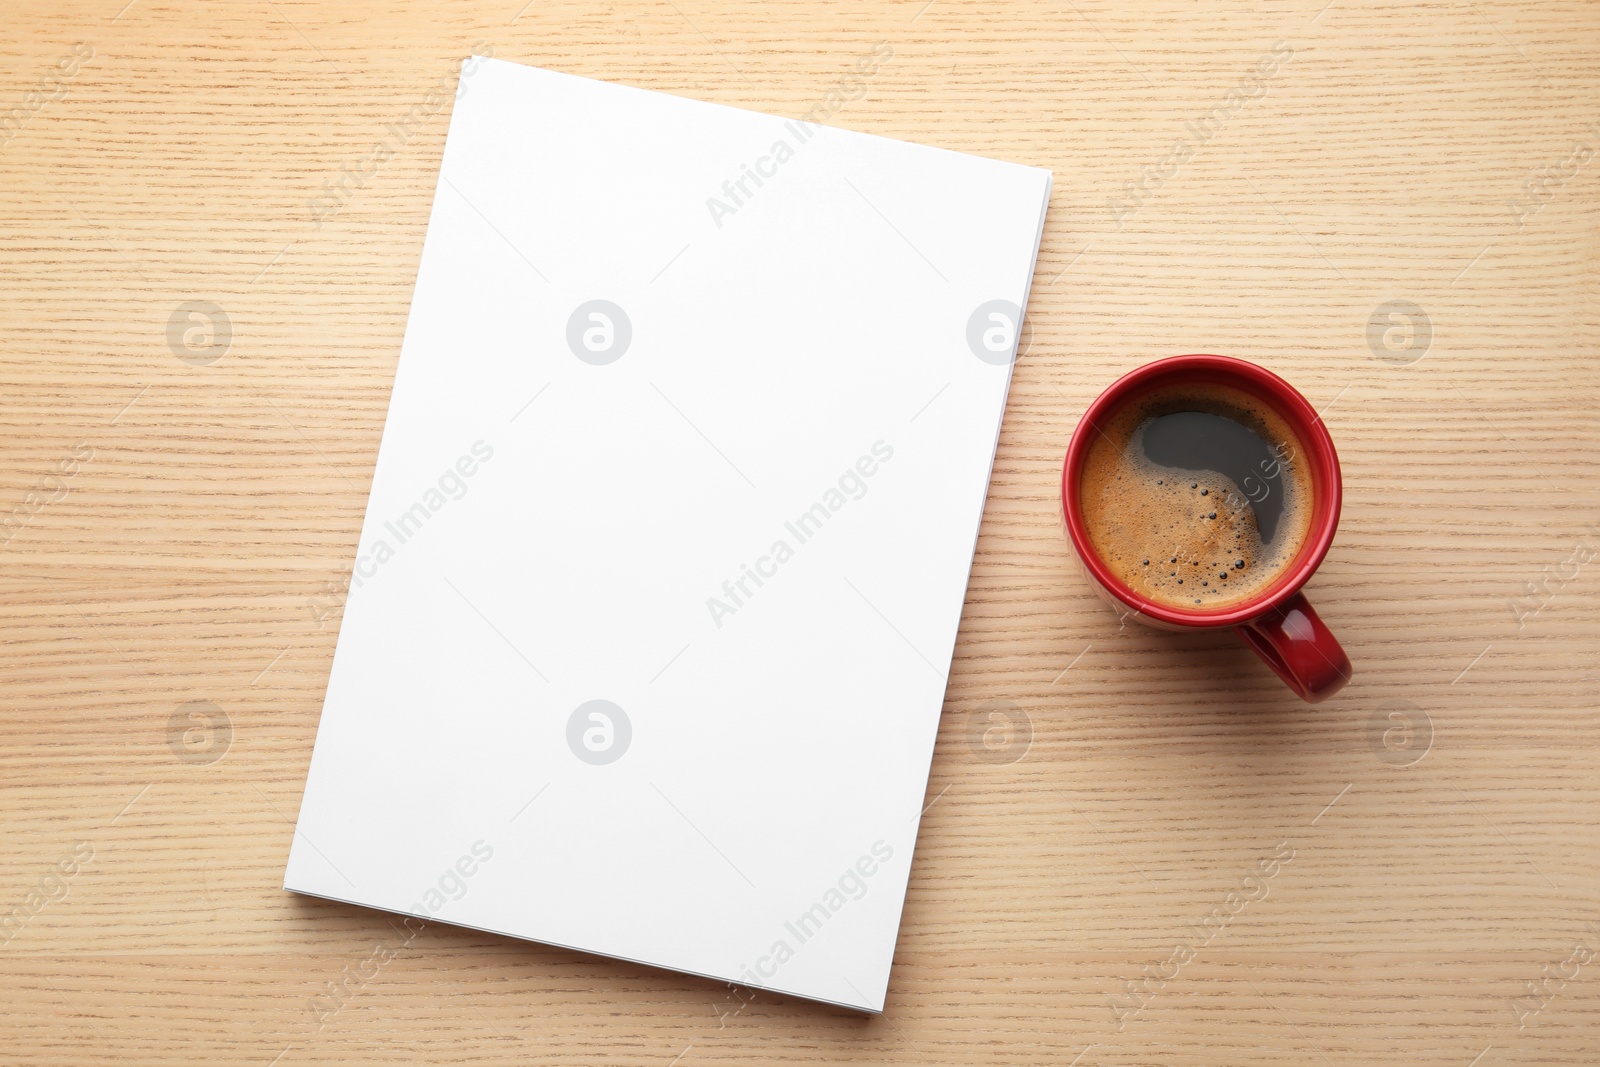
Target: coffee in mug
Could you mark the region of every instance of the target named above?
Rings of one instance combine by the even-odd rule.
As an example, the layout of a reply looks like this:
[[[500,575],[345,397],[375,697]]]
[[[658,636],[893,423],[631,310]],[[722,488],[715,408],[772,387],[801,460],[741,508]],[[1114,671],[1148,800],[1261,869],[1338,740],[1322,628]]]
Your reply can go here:
[[[1083,517],[1093,549],[1117,579],[1135,593],[1166,606],[1191,611],[1226,609],[1257,596],[1290,568],[1306,540],[1311,525],[1313,494],[1303,445],[1284,416],[1250,393],[1218,381],[1173,384],[1132,400],[1101,424],[1084,462],[1079,490]]]

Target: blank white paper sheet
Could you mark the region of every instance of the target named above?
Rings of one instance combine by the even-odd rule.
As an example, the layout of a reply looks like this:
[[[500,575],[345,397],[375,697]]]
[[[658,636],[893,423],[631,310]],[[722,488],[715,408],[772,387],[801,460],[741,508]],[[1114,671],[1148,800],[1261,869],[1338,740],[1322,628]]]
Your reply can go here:
[[[287,889],[874,1012],[883,1008],[944,693],[1050,188],[1049,171],[480,58],[456,103],[285,882]]]

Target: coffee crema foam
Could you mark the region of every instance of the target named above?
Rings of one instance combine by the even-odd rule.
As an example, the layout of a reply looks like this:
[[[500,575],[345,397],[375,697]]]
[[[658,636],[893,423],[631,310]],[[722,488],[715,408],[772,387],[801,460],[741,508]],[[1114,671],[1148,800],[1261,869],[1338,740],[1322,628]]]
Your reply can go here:
[[[1287,569],[1306,540],[1310,524],[1312,495],[1303,444],[1279,412],[1243,390],[1211,383],[1162,388],[1125,406],[1102,425],[1084,463],[1077,492],[1092,548],[1119,581],[1141,596],[1165,606],[1193,610],[1226,609],[1258,595]],[[1161,455],[1179,466],[1154,462],[1147,454],[1147,435],[1155,427]],[[1230,473],[1201,468],[1214,459]],[[1270,539],[1263,541],[1261,527],[1270,527]]]

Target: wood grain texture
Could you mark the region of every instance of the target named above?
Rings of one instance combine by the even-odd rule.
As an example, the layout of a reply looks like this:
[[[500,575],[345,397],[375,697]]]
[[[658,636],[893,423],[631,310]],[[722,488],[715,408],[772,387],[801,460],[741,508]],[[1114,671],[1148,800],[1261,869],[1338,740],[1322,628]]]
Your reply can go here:
[[[26,0],[8,5],[0,68],[0,470],[3,768],[0,914],[56,897],[0,933],[0,1062],[24,1064],[1065,1064],[1594,1065],[1599,1056],[1600,955],[1600,494],[1600,258],[1600,8],[1584,2],[1267,3],[972,0],[754,3],[678,0],[392,3]],[[885,1016],[874,1018],[652,970],[433,924],[324,1020],[311,998],[396,935],[391,916],[283,893],[281,877],[337,632],[340,576],[352,560],[449,116],[425,103],[470,51],[791,116],[811,110],[878,41],[894,55],[830,123],[1052,168],[1055,188],[955,661]],[[1237,354],[1279,371],[1323,409],[1345,464],[1341,533],[1308,592],[1355,660],[1356,681],[1328,705],[1302,706],[1231,638],[1124,629],[1074,572],[1056,519],[1058,466],[1079,412],[1123,370],[1188,350]],[[166,323],[183,301],[214,301],[233,324],[227,352],[207,366],[177,359]],[[1000,700],[1030,721],[1033,741],[1011,763],[979,759],[968,739]],[[330,213],[314,203],[394,122],[410,122],[397,150]],[[1403,329],[1370,346],[1368,318],[1394,299],[1420,306],[1432,329],[1425,353]],[[1282,849],[1265,895],[1229,914],[1230,893]],[[1275,46],[1291,54],[1248,100],[1227,97]],[[1176,167],[1172,148],[1220,106],[1213,133]],[[64,84],[45,80],[78,43],[94,52]],[[184,733],[197,706],[229,727]]]

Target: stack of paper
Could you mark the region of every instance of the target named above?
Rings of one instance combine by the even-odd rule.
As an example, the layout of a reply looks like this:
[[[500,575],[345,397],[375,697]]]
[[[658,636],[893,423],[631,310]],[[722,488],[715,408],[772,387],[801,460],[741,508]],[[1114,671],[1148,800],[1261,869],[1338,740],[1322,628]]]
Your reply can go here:
[[[1050,187],[1049,172],[486,59],[456,105],[286,880],[289,889],[864,1009],[882,1008],[959,618]]]

